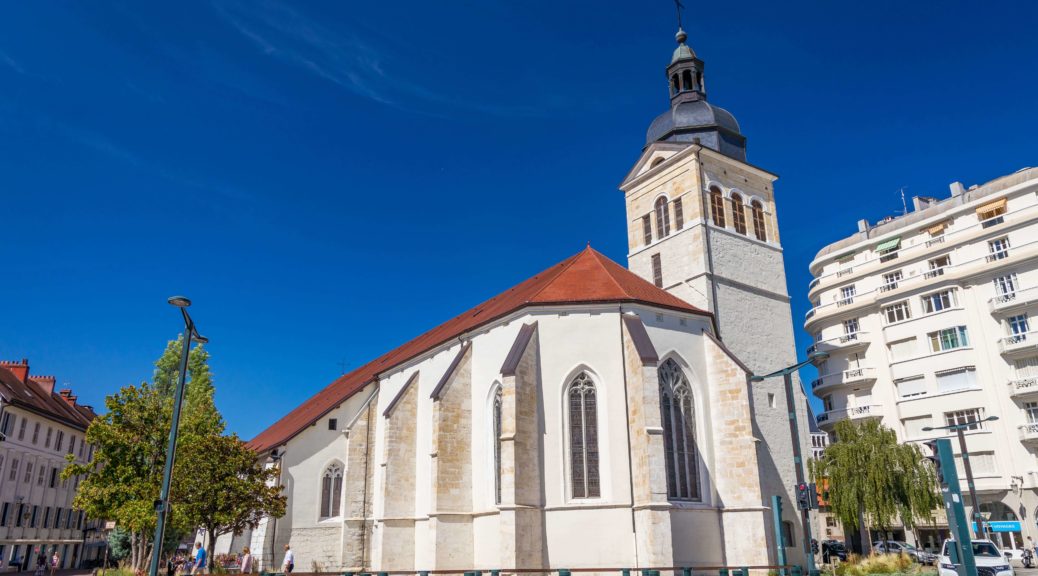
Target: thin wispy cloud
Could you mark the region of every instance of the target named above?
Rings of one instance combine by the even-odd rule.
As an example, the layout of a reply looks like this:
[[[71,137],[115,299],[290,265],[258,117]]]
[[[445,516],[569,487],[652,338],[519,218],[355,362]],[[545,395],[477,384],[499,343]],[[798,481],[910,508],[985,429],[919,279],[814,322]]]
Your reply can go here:
[[[359,35],[355,30],[339,29],[332,31],[288,6],[275,0],[243,5],[228,1],[216,0],[215,7],[220,16],[236,31],[255,45],[262,53],[323,79],[358,96],[389,106],[420,113],[439,115],[452,110],[471,111],[494,115],[517,115],[524,116],[543,115],[544,109],[526,104],[490,103],[463,99],[438,91],[431,87],[408,80],[404,73],[394,73],[392,66],[392,50]]]
[[[0,51],[0,64],[10,69],[19,74],[23,75],[27,74],[26,73],[23,67],[9,55],[6,52]]]

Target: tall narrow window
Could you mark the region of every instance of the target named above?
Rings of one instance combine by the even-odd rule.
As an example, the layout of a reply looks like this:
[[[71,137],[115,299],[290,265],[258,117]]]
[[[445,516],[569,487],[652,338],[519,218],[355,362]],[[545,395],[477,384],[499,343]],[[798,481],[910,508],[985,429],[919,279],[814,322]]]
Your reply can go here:
[[[662,288],[663,284],[661,262],[661,258],[659,253],[652,255],[651,259],[653,279],[655,286]]]
[[[698,451],[696,445],[695,422],[692,393],[688,381],[680,367],[672,359],[668,359],[658,369],[663,428],[664,434],[668,495],[671,499],[682,500],[698,500],[700,496]]]
[[[343,470],[341,464],[335,463],[328,466],[325,470],[322,479],[321,505],[320,518],[324,519],[336,517],[340,515],[342,485]]]
[[[502,457],[501,452],[502,444],[501,440],[502,428],[502,392],[499,386],[495,392],[493,403],[493,421],[492,426],[493,430],[494,474],[495,504],[500,504],[502,500]]]
[[[571,382],[568,394],[569,409],[571,488],[573,498],[594,498],[600,496],[599,460],[597,421],[597,402],[595,386],[588,374],[583,372]]]
[[[679,197],[675,198],[673,202],[674,206],[675,228],[677,230],[682,230],[684,222],[683,219],[683,212],[682,199],[679,195]]]
[[[739,194],[733,193],[731,197],[733,224],[736,231],[741,234],[746,234],[747,230],[745,217],[743,200]]]
[[[657,234],[659,238],[662,238],[668,236],[670,232],[670,227],[668,203],[666,197],[660,197],[655,202],[654,206]]]
[[[758,240],[763,241],[767,241],[767,235],[765,225],[764,211],[761,202],[757,200],[753,200],[751,204],[751,211],[755,235]]]
[[[647,245],[651,244],[652,240],[652,235],[651,218],[648,214],[642,217],[643,236],[644,244]]]
[[[724,212],[723,199],[720,189],[716,187],[712,187],[709,194],[710,198],[711,212],[711,217],[715,225],[721,227],[725,227],[726,225]]]

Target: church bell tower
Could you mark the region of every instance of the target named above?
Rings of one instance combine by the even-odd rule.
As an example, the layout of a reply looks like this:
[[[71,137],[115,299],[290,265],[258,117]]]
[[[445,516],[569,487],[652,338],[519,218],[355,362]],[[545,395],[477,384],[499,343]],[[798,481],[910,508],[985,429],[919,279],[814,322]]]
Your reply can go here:
[[[677,46],[666,69],[669,108],[654,119],[648,129],[642,154],[619,188],[625,193],[630,270],[690,303],[715,314],[721,340],[756,374],[766,374],[796,363],[797,354],[776,211],[774,187],[777,175],[747,162],[747,142],[733,114],[707,101],[705,64],[687,44],[687,34],[678,27]],[[754,432],[758,439],[761,485],[767,507],[771,495],[780,495],[786,503],[784,517],[793,524],[798,543],[801,526],[792,492],[795,476],[785,396],[780,378],[752,384]],[[801,453],[808,454],[807,402],[797,381],[795,397],[801,433]],[[800,553],[789,547],[791,560]]]

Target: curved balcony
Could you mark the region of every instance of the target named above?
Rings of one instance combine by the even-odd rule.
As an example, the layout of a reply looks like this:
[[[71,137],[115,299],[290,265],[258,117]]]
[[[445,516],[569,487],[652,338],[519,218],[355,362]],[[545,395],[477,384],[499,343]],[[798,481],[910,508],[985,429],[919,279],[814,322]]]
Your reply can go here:
[[[1002,338],[999,342],[999,350],[1002,355],[1009,357],[1016,357],[1038,352],[1038,332],[1030,331],[1009,336]]]
[[[876,404],[867,405],[824,412],[816,416],[816,422],[819,427],[830,429],[838,422],[849,419],[855,420],[860,419],[881,417],[880,410],[880,405]],[[1038,432],[1036,432],[1036,439],[1038,439]]]
[[[1011,380],[1008,383],[1010,390],[1010,396],[1014,398],[1026,398],[1038,396],[1038,377],[1030,377]]]
[[[822,376],[816,379],[812,383],[812,392],[824,389],[834,388],[842,386],[868,383],[876,381],[876,369],[873,367],[860,367]]]
[[[854,333],[839,336],[818,341],[807,348],[807,355],[809,356],[815,352],[825,352],[829,353],[840,352],[846,352],[862,350],[868,347],[871,342],[868,338],[868,332],[864,331],[859,331]]]
[[[1038,301],[1038,287],[1032,287],[1030,288],[1022,289],[995,297],[989,300],[989,308],[991,313],[1005,313],[1017,310],[1034,303]]]
[[[1038,443],[1038,423],[1028,423],[1030,424],[1025,424],[1018,427],[1019,431],[1020,441],[1025,443],[1032,444]]]

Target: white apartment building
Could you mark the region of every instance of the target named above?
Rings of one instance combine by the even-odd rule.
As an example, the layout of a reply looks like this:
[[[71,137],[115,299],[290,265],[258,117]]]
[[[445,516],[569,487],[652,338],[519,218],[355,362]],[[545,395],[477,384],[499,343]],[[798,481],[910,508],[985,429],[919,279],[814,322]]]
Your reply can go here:
[[[63,568],[77,568],[97,559],[104,546],[104,537],[96,522],[90,522],[72,504],[79,479],[62,480],[60,476],[68,455],[73,455],[78,462],[88,462],[93,449],[84,442],[86,428],[96,415],[90,407],[78,404],[71,390],[54,391],[55,377],[30,375],[28,360],[14,362],[0,361],[0,498],[0,571],[17,571],[32,570],[39,555],[44,554],[49,560],[57,551]]]
[[[1038,537],[1038,334],[1031,327],[1038,300],[1038,169],[1026,169],[968,189],[953,182],[949,199],[913,198],[914,211],[873,225],[859,221],[859,232],[823,248],[809,266],[814,278],[808,290],[812,306],[805,319],[805,329],[815,337],[813,347],[831,353],[811,387],[825,407],[816,419],[820,429],[831,434],[835,423],[845,419],[878,418],[905,442],[924,442],[944,433],[923,428],[979,421],[995,415],[999,420],[972,425],[966,437],[982,513],[1002,522],[993,537],[1007,547],[1018,547],[1026,536]],[[943,519],[935,517],[930,529],[920,531],[920,544],[930,547],[940,536]]]

